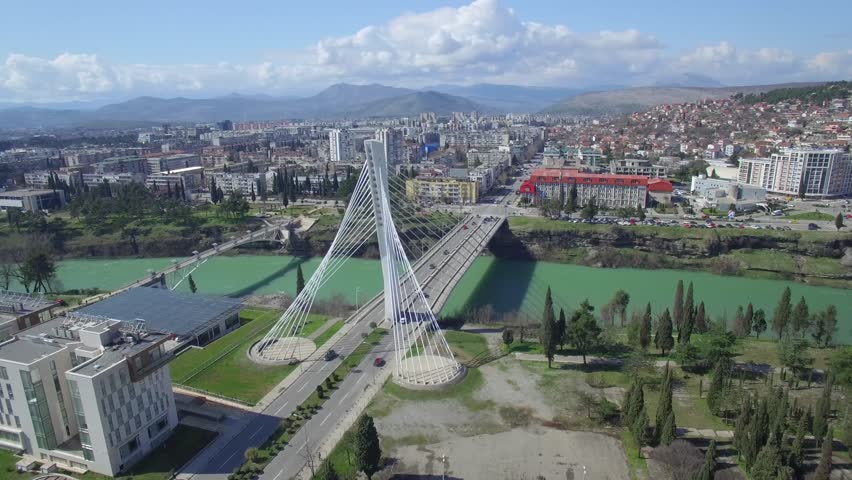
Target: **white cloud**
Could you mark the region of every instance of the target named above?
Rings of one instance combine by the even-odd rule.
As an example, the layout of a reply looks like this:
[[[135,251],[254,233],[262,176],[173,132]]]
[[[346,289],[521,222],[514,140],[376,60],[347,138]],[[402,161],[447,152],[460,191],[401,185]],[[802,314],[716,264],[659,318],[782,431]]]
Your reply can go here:
[[[449,82],[469,83],[478,82],[511,83],[530,85],[584,85],[649,83],[674,73],[691,72],[711,76],[729,84],[829,78],[852,75],[852,51],[826,52],[805,60],[786,50],[767,48],[751,51],[740,50],[727,41],[682,53],[666,48],[654,35],[634,29],[578,33],[563,25],[524,21],[497,0],[475,0],[458,8],[444,7],[421,13],[406,13],[379,25],[369,25],[350,35],[325,38],[300,51],[291,51],[274,60],[253,64],[226,63],[165,65],[108,63],[94,54],[63,53],[52,59],[12,53],[0,67],[0,100],[37,101],[82,99],[102,96],[218,94],[234,91],[260,91],[283,94],[292,89],[314,89],[336,82],[376,82],[408,86],[419,86]]]

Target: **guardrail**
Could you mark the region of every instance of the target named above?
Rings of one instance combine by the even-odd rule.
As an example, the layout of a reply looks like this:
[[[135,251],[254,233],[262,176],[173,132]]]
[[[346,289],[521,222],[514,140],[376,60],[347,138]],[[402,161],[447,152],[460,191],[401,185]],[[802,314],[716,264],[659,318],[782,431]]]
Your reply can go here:
[[[231,397],[212,392],[206,390],[193,387],[178,383],[173,383],[173,386],[178,387],[178,388],[207,396],[217,398],[245,406],[250,408],[255,406],[255,404]]]

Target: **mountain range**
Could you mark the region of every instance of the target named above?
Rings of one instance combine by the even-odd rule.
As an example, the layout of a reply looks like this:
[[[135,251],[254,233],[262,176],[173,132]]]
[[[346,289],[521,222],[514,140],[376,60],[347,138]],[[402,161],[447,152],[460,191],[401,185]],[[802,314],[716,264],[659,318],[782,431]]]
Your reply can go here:
[[[713,79],[692,74],[684,74],[666,81],[664,86],[630,88],[614,85],[601,87],[596,90],[562,87],[532,87],[508,85],[480,84],[467,86],[437,85],[418,90],[374,84],[365,85],[335,84],[310,97],[279,97],[260,94],[253,95],[235,94],[206,99],[141,97],[121,102],[98,106],[90,101],[46,106],[40,105],[12,106],[0,103],[0,129],[62,128],[147,125],[165,122],[190,124],[212,122],[227,119],[234,121],[291,119],[353,119],[416,116],[423,112],[433,112],[444,115],[457,111],[477,111],[485,113],[516,112],[536,112],[578,115],[616,114],[637,111],[659,104],[691,102],[707,98],[721,98],[737,93],[756,93],[798,84],[733,87],[717,87]]]

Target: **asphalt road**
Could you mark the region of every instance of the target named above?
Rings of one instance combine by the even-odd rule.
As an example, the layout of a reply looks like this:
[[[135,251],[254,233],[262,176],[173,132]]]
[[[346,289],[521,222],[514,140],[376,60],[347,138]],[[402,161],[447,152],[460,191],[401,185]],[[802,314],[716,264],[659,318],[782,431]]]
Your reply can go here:
[[[341,362],[339,357],[331,361],[317,360],[303,362],[296,380],[263,410],[259,413],[198,472],[185,472],[224,479],[244,462],[243,454],[247,448],[260,446],[276,429],[282,419],[291,415],[297,406],[304,402]],[[357,398],[356,392],[378,373],[372,362],[377,355],[386,359],[386,369],[393,365],[393,335],[388,333],[355,370],[334,390],[321,411],[306,424],[268,466],[261,478],[275,480],[288,479],[299,472],[306,463],[305,446],[309,437],[311,443],[319,442],[354,404]],[[461,277],[469,264],[496,229],[498,222],[482,222],[482,218],[471,218],[466,221],[467,229],[459,227],[423,257],[415,266],[416,275],[432,303],[437,302],[438,311],[448,296],[448,291]],[[363,341],[362,337],[371,331],[370,322],[382,323],[383,303],[380,298],[370,301],[349,319],[355,324],[350,333],[330,347],[343,357],[348,356]]]

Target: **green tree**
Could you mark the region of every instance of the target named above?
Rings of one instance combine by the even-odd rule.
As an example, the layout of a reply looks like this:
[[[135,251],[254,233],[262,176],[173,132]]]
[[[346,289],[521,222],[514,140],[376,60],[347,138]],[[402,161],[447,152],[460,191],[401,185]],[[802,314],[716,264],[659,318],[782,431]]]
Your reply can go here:
[[[578,194],[576,184],[572,184],[567,197],[565,207],[565,212],[569,214],[573,213],[577,210]]]
[[[693,478],[692,480],[713,480],[715,474],[716,462],[715,458],[716,456],[716,445],[715,440],[711,440],[707,450],[706,449],[704,462],[701,468]]]
[[[790,338],[784,338],[778,345],[777,349],[778,353],[778,357],[782,365],[792,371],[792,374],[788,376],[788,381],[791,385],[806,372],[810,369],[814,359],[809,352],[809,345],[807,340],[799,338],[792,339]]]
[[[551,368],[553,359],[555,355],[557,344],[555,320],[550,286],[548,286],[545,299],[545,303],[540,330],[540,341],[542,345],[544,354],[548,362],[548,368]]]
[[[825,310],[817,314],[813,323],[812,336],[817,346],[824,348],[830,346],[837,329],[837,311],[835,305],[828,305]]]
[[[709,408],[714,414],[718,414],[721,412],[726,388],[726,384],[728,376],[728,367],[725,361],[720,360],[715,367],[707,394],[707,403]]]
[[[733,332],[738,336],[748,336],[750,333],[750,331],[746,331],[744,323],[744,313],[743,309],[741,305],[737,306],[737,307],[733,329]]]
[[[631,432],[640,450],[642,446],[650,444],[651,438],[649,431],[649,419],[646,410],[643,406],[637,415],[631,427]]]
[[[752,331],[754,320],[754,309],[752,303],[748,303],[744,315],[743,323],[744,327],[744,336],[749,337]]]
[[[807,415],[801,414],[797,423],[796,430],[790,453],[790,462],[795,469],[801,471],[804,466],[805,455],[804,448],[804,444],[807,427]]]
[[[831,412],[831,392],[833,384],[829,377],[829,381],[824,384],[822,395],[817,400],[814,413],[812,431],[817,443],[821,443],[828,430],[829,420]]]
[[[809,323],[810,315],[808,306],[804,296],[802,296],[794,309],[792,314],[791,329],[794,334],[803,336],[810,326]]]
[[[197,286],[192,275],[193,274],[189,274],[187,279],[188,281],[188,286],[190,290],[193,294],[197,292]]]
[[[370,415],[363,414],[358,420],[355,426],[354,445],[354,454],[358,470],[364,473],[370,480],[374,474],[380,470],[381,452],[378,435],[374,423],[373,419]]]
[[[676,436],[676,430],[675,415],[673,410],[669,410],[662,428],[660,435],[660,439],[659,443],[666,446],[670,445],[675,440]]]
[[[668,309],[665,309],[658,322],[658,327],[655,339],[655,345],[660,349],[662,354],[664,355],[674,347],[674,339],[672,333],[673,326],[672,323],[672,319]]]
[[[674,326],[680,331],[682,327],[684,318],[684,288],[683,281],[679,280],[677,284],[672,312],[672,319],[674,322]]]
[[[650,303],[647,303],[645,312],[642,317],[640,329],[639,334],[639,343],[642,350],[646,350],[650,344],[651,340],[651,331],[652,325],[651,308]]]
[[[665,433],[666,422],[670,413],[672,413],[672,404],[673,386],[672,371],[667,361],[664,371],[662,383],[660,388],[660,392],[655,419],[655,437],[659,442]],[[667,445],[671,442],[663,444]]]
[[[844,227],[844,218],[842,214],[843,213],[838,213],[835,218],[835,223],[834,221],[837,230],[839,231],[840,229]]]
[[[592,307],[587,299],[583,301],[578,309],[574,311],[566,329],[566,336],[568,341],[582,356],[584,365],[586,365],[586,354],[598,343],[601,331],[593,314],[594,307]]]
[[[510,347],[514,340],[514,335],[512,330],[508,328],[504,328],[504,329],[502,333],[502,340],[505,346],[508,348]]]
[[[758,338],[762,333],[766,331],[767,327],[766,315],[763,309],[758,309],[754,312],[752,329]]]
[[[566,342],[567,336],[567,325],[566,316],[563,308],[560,308],[558,320],[556,324],[556,333],[557,343],[561,350]]]
[[[253,448],[249,448],[244,451],[244,457],[246,461],[251,462],[255,462],[257,459],[259,455],[259,450],[256,448],[251,447]]]
[[[318,396],[320,399],[324,398],[324,389],[322,385],[317,385],[316,388],[316,392]]]
[[[694,293],[693,284],[691,281],[688,286],[686,295],[683,306],[683,313],[684,317],[682,331],[679,330],[678,335],[678,339],[680,343],[689,343],[691,335],[694,329],[695,319],[697,312],[694,305]]]
[[[770,443],[764,446],[760,451],[751,469],[751,476],[753,480],[777,480],[778,471],[781,466],[781,458],[775,445]]]
[[[305,282],[304,275],[302,269],[301,264],[298,264],[297,267],[296,290],[296,294],[298,295],[302,292],[305,287]]]
[[[27,292],[31,291],[34,293],[41,292],[48,293],[50,287],[56,276],[56,266],[45,249],[35,248],[27,253],[24,262],[20,265],[18,275],[20,280]]]
[[[708,326],[707,322],[705,308],[703,300],[699,305],[695,318],[695,330],[699,333],[706,333],[708,330]]]
[[[785,287],[781,297],[773,315],[773,330],[780,341],[787,328],[792,313],[791,298],[791,292],[789,287]]]
[[[581,218],[588,220],[593,219],[598,213],[598,209],[597,202],[595,197],[591,197],[586,203],[583,207],[581,211]]]
[[[313,479],[318,480],[338,480],[341,478],[330,461],[326,459],[320,466],[313,478]]]
[[[623,408],[624,421],[624,425],[630,428],[641,410],[644,408],[644,393],[641,381],[638,377],[634,377],[629,389],[625,397]]]
[[[818,465],[813,478],[815,480],[829,480],[832,468],[832,450],[833,434],[832,430],[828,430],[826,437],[822,442],[820,457]]]
[[[619,288],[615,293],[610,303],[614,306],[614,312],[620,316],[621,327],[624,328],[626,321],[626,313],[630,300],[630,295],[625,291]]]

